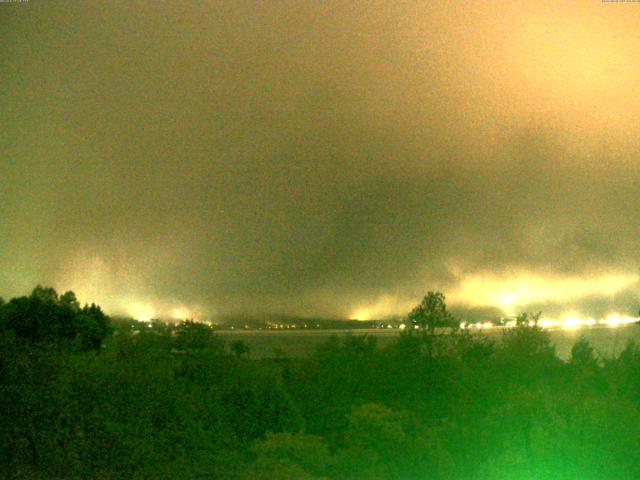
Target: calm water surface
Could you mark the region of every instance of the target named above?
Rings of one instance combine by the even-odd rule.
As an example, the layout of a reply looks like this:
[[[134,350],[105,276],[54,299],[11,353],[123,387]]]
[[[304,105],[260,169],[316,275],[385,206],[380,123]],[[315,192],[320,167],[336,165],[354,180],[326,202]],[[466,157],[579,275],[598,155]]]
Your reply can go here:
[[[219,331],[219,335],[228,343],[237,340],[243,340],[249,347],[253,358],[271,357],[279,350],[290,356],[304,356],[313,351],[315,347],[333,335],[342,336],[347,334],[360,335],[371,335],[378,339],[378,344],[382,346],[390,342],[398,336],[399,330],[365,329],[356,330],[301,330],[279,331]],[[600,356],[607,357],[619,354],[630,340],[640,341],[640,325],[632,325],[579,327],[572,329],[552,328],[548,329],[559,358],[568,359],[573,345],[582,335],[590,342]],[[504,331],[502,327],[494,327],[474,334],[491,336],[499,340]]]

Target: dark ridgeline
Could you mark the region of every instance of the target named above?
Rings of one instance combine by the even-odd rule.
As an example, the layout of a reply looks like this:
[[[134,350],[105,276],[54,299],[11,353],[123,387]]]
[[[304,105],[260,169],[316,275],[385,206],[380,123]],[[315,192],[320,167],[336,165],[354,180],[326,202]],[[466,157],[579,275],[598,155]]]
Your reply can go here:
[[[155,321],[142,328],[119,321],[110,328],[108,319],[96,305],[81,307],[71,291],[60,296],[52,289],[37,287],[30,296],[0,303],[0,479],[204,479],[510,479],[640,479],[640,347],[631,343],[617,358],[598,358],[587,341],[578,340],[567,363],[557,357],[546,332],[523,321],[498,340],[458,330],[441,294],[432,292],[404,319],[413,327],[382,348],[373,337],[344,335],[330,338],[304,358],[290,358],[280,350],[270,358],[255,359],[242,341],[226,345],[210,326],[187,321],[174,327]],[[445,334],[434,334],[440,326],[450,327]]]

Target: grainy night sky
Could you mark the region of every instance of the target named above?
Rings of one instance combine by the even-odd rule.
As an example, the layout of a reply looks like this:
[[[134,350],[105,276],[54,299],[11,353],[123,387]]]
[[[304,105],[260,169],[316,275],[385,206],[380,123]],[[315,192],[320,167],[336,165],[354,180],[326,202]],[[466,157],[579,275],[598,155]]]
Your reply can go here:
[[[5,298],[29,292],[37,282],[76,291],[81,300],[99,302],[107,311],[145,317],[274,312],[369,319],[407,311],[429,290],[440,289],[457,309],[498,309],[507,314],[537,309],[554,316],[570,311],[586,315],[636,311],[639,305],[640,219],[640,5],[594,1],[347,1],[199,2],[32,0],[20,3],[0,3],[0,292]]]

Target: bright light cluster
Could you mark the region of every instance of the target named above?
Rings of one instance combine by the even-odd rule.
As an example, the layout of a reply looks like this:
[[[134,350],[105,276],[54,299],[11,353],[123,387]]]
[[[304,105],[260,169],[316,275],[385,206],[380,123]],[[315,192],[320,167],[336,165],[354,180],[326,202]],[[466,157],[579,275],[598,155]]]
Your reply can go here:
[[[139,321],[148,322],[156,316],[156,311],[152,305],[143,303],[133,303],[127,306],[127,313],[133,318]]]
[[[574,315],[570,315],[558,320],[548,319],[542,319],[538,324],[542,327],[552,327],[568,329],[572,329],[581,327],[598,325],[613,326],[625,325],[637,322],[638,318],[626,315],[622,315],[615,313],[611,313],[607,317],[597,320],[591,317],[587,317],[585,318]]]
[[[523,305],[542,302],[564,302],[568,300],[576,300],[591,295],[598,294],[613,295],[637,283],[639,279],[638,274],[618,273],[612,273],[588,278],[576,277],[546,277],[525,272],[520,274],[500,276],[494,275],[481,275],[466,277],[462,279],[458,287],[447,298],[453,301],[469,305],[485,306],[490,305],[499,307],[509,315],[513,315],[522,310]]]
[[[622,315],[615,314],[611,314],[601,323],[603,323],[609,326],[616,326],[628,324],[637,322],[639,320],[633,317]]]
[[[559,319],[546,318],[542,318],[538,321],[537,325],[542,328],[557,328],[567,330],[575,329],[583,327],[589,327],[597,325],[615,327],[639,322],[640,318],[615,313],[611,313],[605,317],[597,320],[592,317],[583,317],[573,314],[569,314]],[[483,322],[474,324],[462,324],[460,328],[467,328],[484,329],[496,326],[491,322]],[[510,320],[503,324],[507,327],[516,327],[516,320]],[[535,326],[535,321],[529,321],[528,326]]]

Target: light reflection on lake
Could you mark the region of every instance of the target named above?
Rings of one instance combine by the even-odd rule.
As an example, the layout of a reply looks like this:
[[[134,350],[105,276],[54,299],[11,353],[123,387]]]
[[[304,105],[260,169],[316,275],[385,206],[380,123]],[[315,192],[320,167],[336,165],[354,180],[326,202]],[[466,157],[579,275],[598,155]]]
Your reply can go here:
[[[383,346],[389,343],[399,335],[399,330],[391,329],[357,329],[355,330],[291,330],[283,331],[263,330],[259,331],[253,330],[218,331],[219,336],[229,343],[236,340],[241,340],[249,346],[252,358],[272,357],[277,348],[289,356],[304,356],[313,351],[315,347],[333,335],[342,336],[349,333],[355,335],[371,335],[378,339],[378,345]],[[600,356],[607,357],[618,355],[625,347],[630,340],[640,341],[640,325],[631,324],[615,326],[597,325],[589,327],[569,328],[556,327],[545,329],[550,335],[559,357],[563,359],[569,358],[572,346],[582,335],[588,340]],[[488,335],[499,340],[505,329],[504,327],[495,327],[472,332],[477,335]]]

